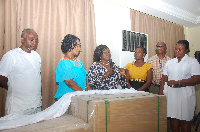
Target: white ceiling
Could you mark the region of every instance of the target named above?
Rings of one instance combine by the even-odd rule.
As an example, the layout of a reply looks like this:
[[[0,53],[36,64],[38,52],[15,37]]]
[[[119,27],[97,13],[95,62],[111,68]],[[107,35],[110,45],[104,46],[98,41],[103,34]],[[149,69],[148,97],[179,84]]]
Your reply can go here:
[[[200,0],[113,0],[113,2],[124,6],[129,8],[137,10],[148,14],[165,20],[188,27],[193,27],[200,26]]]
[[[179,24],[185,26],[189,27],[193,27],[200,26],[200,0],[163,0],[161,1],[166,4],[163,4],[163,6],[167,6],[169,8],[164,10],[166,11],[164,15],[167,15],[163,17],[163,19]],[[162,14],[162,10],[160,10],[161,14]],[[170,11],[169,13],[168,11],[169,9]],[[161,18],[163,16],[160,16]]]

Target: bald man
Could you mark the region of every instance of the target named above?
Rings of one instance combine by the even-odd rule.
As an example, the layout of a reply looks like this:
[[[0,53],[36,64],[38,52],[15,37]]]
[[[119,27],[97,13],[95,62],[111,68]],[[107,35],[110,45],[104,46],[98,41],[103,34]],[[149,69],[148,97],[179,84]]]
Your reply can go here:
[[[158,42],[156,46],[156,55],[155,55],[151,57],[147,60],[147,63],[151,64],[153,67],[153,78],[152,83],[149,89],[150,93],[156,94],[160,94],[159,93],[160,82],[162,77],[162,73],[164,66],[167,61],[171,59],[170,57],[166,56],[166,52],[167,48],[165,43],[163,42]]]
[[[21,46],[12,50],[8,51],[2,58],[0,62],[0,85],[8,90],[7,92],[6,105],[5,109],[6,113],[6,115],[14,113],[25,115],[29,114],[33,114],[38,112],[41,111],[42,100],[41,93],[41,59],[39,54],[35,51],[37,47],[38,43],[38,36],[36,32],[32,29],[25,29],[22,31],[21,38]]]

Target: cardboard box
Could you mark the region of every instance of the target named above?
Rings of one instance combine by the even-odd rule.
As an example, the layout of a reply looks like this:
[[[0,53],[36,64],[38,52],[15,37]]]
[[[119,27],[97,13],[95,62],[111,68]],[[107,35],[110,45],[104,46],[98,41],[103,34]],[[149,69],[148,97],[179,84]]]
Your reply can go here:
[[[54,119],[38,122],[40,123],[31,124],[29,125],[16,128],[13,129],[3,130],[0,132],[92,132],[92,130],[91,125],[86,123],[82,120],[78,118],[68,114],[64,114],[63,116]]]
[[[76,96],[72,97],[72,100],[70,106],[69,113],[75,116],[92,125],[93,132],[159,132],[167,132],[167,107],[166,96],[160,96],[148,93],[136,93],[134,94],[129,94],[107,95],[98,95]]]

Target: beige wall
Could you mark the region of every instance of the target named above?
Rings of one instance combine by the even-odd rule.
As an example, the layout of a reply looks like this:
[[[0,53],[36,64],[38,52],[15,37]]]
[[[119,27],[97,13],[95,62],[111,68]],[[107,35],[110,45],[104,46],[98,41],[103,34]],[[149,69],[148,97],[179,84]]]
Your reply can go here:
[[[200,51],[200,26],[192,28],[185,27],[185,39],[189,41],[190,45],[190,51],[189,55],[190,57],[194,57],[195,50],[196,51]],[[196,91],[197,100],[196,105],[197,103],[196,108],[196,115],[199,111],[200,113],[200,85],[196,85],[196,87],[195,85]]]
[[[190,45],[190,51],[189,55],[190,57],[194,57],[195,50],[196,51],[200,51],[200,26],[192,28],[185,27],[185,39],[189,41]]]

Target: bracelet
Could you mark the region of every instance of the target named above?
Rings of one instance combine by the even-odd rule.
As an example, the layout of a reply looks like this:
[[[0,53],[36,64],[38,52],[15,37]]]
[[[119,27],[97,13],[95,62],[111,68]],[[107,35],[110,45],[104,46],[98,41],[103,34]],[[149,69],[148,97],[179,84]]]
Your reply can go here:
[[[87,86],[85,86],[85,91],[88,91]]]
[[[120,77],[124,78],[122,77],[127,76],[125,74]]]

